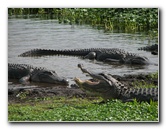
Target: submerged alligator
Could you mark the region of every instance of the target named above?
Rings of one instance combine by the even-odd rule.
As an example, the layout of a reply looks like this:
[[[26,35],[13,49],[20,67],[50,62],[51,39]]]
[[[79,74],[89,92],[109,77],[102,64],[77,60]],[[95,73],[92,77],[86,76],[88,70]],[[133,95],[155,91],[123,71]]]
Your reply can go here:
[[[92,77],[93,79],[88,80],[84,81],[78,78],[75,78],[74,80],[79,87],[83,90],[96,94],[104,99],[104,101],[110,100],[113,99],[119,99],[125,102],[133,101],[135,99],[138,101],[145,101],[150,102],[150,100],[154,101],[158,101],[158,88],[130,88],[126,86],[114,78],[110,75],[109,75],[102,73],[96,74],[98,73],[91,72],[84,68],[83,67],[82,65],[78,64],[78,67],[83,71],[81,72],[86,73]]]
[[[29,82],[30,81],[34,82],[47,83],[52,83],[66,85],[68,84],[68,80],[63,77],[59,77],[56,73],[56,72],[52,70],[48,70],[44,68],[39,67],[41,68],[34,67],[30,65],[24,64],[12,64],[8,63],[8,79],[19,79],[19,82],[25,84]]]
[[[154,45],[143,47],[137,49],[139,50],[150,51],[152,53],[150,54],[157,55],[158,55],[158,44],[154,44]]]
[[[125,52],[124,50],[115,48],[92,48],[88,49],[84,49],[64,50],[56,50],[38,49],[34,49],[21,54],[22,55],[18,55],[22,57],[34,56],[38,56],[53,55],[61,55],[76,56],[80,56],[84,58],[85,59],[89,59],[93,60],[94,59],[99,61],[108,62],[112,63],[110,62],[125,64],[131,64],[144,65],[149,64],[149,61],[147,57],[137,55],[137,54]]]

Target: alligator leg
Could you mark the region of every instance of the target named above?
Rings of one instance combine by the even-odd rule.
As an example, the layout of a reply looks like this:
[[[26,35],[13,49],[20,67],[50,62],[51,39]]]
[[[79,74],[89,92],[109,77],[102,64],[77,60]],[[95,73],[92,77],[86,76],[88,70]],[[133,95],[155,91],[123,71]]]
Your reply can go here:
[[[22,84],[29,84],[30,82],[29,83],[30,79],[30,75],[28,75],[23,77],[18,81]]]
[[[97,105],[104,104],[108,101],[103,100],[99,102],[93,102],[93,104],[99,104]]]
[[[91,52],[82,58],[87,59],[91,59],[92,60],[96,58],[96,52]]]
[[[125,103],[126,102],[134,102],[134,99],[125,99],[127,100],[123,100],[121,101]]]
[[[158,52],[156,51],[152,51],[151,54],[156,55],[158,55]]]
[[[119,63],[120,61],[116,59],[115,59],[108,58],[103,61],[108,62],[115,62]]]

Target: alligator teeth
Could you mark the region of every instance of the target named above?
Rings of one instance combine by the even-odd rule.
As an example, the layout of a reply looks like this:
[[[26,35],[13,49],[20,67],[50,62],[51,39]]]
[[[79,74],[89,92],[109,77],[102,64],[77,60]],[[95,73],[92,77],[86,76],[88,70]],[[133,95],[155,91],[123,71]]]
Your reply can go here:
[[[85,82],[80,79],[76,77],[75,76],[74,80],[77,84],[81,84]]]
[[[85,83],[88,83],[90,85],[95,85],[99,84],[99,81],[95,81],[95,82],[90,80],[86,80]]]
[[[94,79],[86,80],[84,81],[80,79],[75,77],[74,80],[79,86],[80,83],[80,85],[84,83],[86,83],[90,85],[96,85],[100,83],[100,81],[95,79],[94,81]]]

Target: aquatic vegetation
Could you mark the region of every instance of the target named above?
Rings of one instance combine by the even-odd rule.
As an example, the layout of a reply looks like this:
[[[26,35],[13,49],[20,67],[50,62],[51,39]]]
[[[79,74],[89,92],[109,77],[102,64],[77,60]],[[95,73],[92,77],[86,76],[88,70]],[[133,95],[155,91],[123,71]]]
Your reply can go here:
[[[8,10],[8,14],[11,15],[26,15],[35,14],[42,17],[57,19],[59,20],[59,23],[77,24],[81,25],[82,24],[88,24],[96,28],[101,29],[99,28],[106,30],[104,31],[125,32],[131,32],[146,31],[150,31],[150,35],[153,36],[153,35],[157,35],[158,29],[158,8],[9,8]]]

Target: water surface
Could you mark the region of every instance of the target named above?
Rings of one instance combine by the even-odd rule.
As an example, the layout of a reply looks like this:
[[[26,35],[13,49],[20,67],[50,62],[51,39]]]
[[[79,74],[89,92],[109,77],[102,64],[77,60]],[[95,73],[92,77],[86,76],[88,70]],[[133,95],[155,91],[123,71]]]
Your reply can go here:
[[[104,64],[101,62],[88,60],[88,59],[83,60],[83,59],[77,57],[67,56],[55,56],[33,57],[17,57],[22,53],[29,50],[38,48],[49,49],[70,49],[93,48],[119,48],[129,52],[136,53],[140,55],[145,56],[149,58],[150,62],[158,64],[158,55],[153,55],[149,52],[141,51],[136,50],[140,47],[143,47],[149,44],[149,39],[146,35],[139,33],[134,34],[122,33],[104,33],[103,30],[98,30],[91,27],[87,25],[80,25],[82,26],[73,25],[59,24],[57,20],[40,20],[39,18],[25,19],[20,19],[12,18],[8,20],[8,63],[28,64],[39,67],[45,67],[51,70],[55,70],[59,76],[63,76],[69,79],[70,83],[74,83],[73,80],[74,77],[79,77],[82,79],[88,78],[77,68],[77,64],[80,63],[84,64],[84,66],[93,71],[98,72],[104,72],[119,75],[129,74],[146,73],[150,73],[155,72],[159,69],[157,65],[150,65],[142,67],[138,67],[122,65],[116,65]],[[150,44],[154,44],[157,42],[154,40],[150,40]]]

